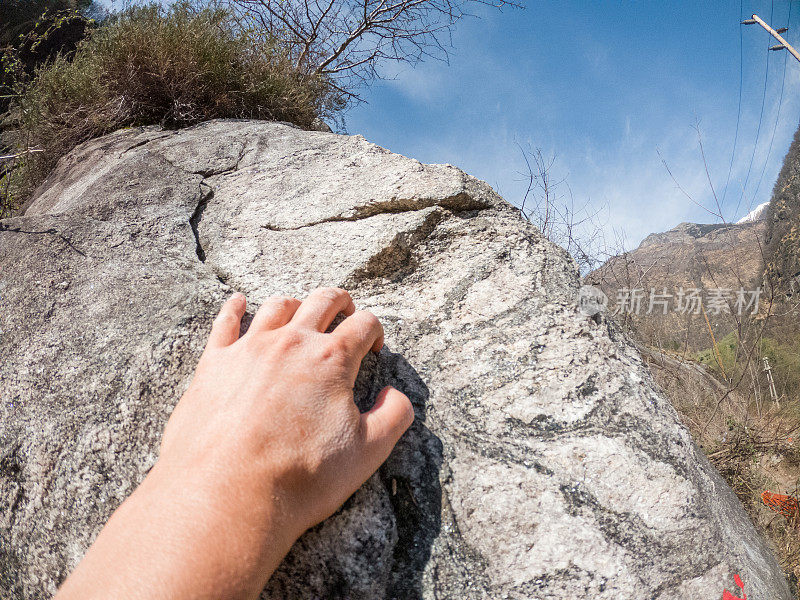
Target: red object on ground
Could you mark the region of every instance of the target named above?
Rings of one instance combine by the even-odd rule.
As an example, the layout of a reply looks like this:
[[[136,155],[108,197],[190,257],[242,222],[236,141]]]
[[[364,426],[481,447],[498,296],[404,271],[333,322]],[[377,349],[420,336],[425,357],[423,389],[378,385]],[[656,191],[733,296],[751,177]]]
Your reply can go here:
[[[794,496],[779,494],[764,491],[761,496],[762,502],[770,509],[781,514],[794,524],[797,524],[800,514],[800,504]]]
[[[722,600],[747,600],[747,596],[744,592],[744,586],[742,581],[739,575],[735,573],[734,578],[735,585],[740,588],[742,596],[735,596],[724,588],[723,593]]]

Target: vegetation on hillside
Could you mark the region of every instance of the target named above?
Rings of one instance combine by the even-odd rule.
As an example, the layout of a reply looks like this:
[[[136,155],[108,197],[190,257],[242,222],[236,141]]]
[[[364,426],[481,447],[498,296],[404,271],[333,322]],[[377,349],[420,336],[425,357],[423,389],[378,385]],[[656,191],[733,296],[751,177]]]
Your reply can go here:
[[[674,292],[678,289],[703,288],[705,300],[697,311],[643,312],[635,319],[622,312],[616,320],[637,341],[653,373],[696,440],[742,502],[755,524],[773,544],[780,562],[796,592],[800,592],[800,515],[778,514],[764,504],[763,492],[800,497],[800,295],[800,133],[799,129],[776,184],[765,227],[724,225],[715,239],[691,245],[678,233],[653,242],[646,252],[637,252],[617,258],[610,287]],[[741,286],[746,290],[761,289],[758,314],[736,311],[733,291]],[[713,309],[707,301],[711,290],[716,288],[730,291],[728,305]],[[609,273],[608,263],[591,281]]]
[[[99,8],[93,4],[93,0],[4,0],[0,5],[0,48],[5,48],[9,46],[13,46],[18,38],[25,35],[35,28],[36,24],[40,22],[44,14],[53,14],[65,12],[72,12],[89,17],[94,16],[100,12]]]
[[[157,124],[166,127],[180,127],[214,118],[253,118],[287,121],[308,129],[316,118],[328,116],[343,107],[345,100],[325,77],[298,71],[290,62],[280,39],[255,38],[244,31],[233,27],[225,10],[195,7],[186,1],[167,8],[158,5],[134,6],[111,18],[108,24],[92,32],[71,57],[61,54],[44,66],[37,69],[31,82],[24,86],[14,99],[4,139],[20,154],[27,153],[22,166],[14,171],[10,189],[14,195],[27,196],[54,166],[59,158],[82,142],[126,126]]]
[[[16,0],[0,4],[0,114],[7,111],[11,100],[21,87],[32,78],[36,69],[59,55],[69,58],[73,55],[78,45],[86,36],[95,23],[90,15],[99,13],[90,0],[29,0],[24,2]]]
[[[471,4],[488,4],[497,7],[518,6],[509,0],[402,0],[388,4],[371,0],[333,0],[322,5],[306,0],[184,0],[165,9],[159,2],[143,5],[131,1],[121,13],[113,14],[78,44],[94,23],[80,14],[92,11],[92,0],[11,0],[0,5],[0,46],[14,39],[0,85],[12,108],[0,126],[6,156],[0,159],[0,218],[9,214],[44,179],[60,157],[80,143],[121,127],[152,124],[178,128],[212,118],[252,118],[288,121],[308,129],[318,119],[331,119],[341,126],[341,113],[350,103],[360,101],[356,90],[380,76],[379,66],[386,61],[416,62],[424,57],[446,58],[450,31]],[[43,24],[65,6],[73,12],[57,14],[58,28]],[[28,60],[22,60],[23,36],[36,29],[26,48]],[[69,43],[58,43],[69,29]],[[50,17],[40,16],[48,8]]]
[[[763,369],[762,359],[766,358],[772,370],[778,396],[785,398],[800,398],[800,332],[794,331],[779,337],[763,334],[759,337],[756,347],[756,361],[751,361],[760,373]],[[710,370],[720,379],[738,379],[742,377],[744,369],[749,367],[746,358],[747,348],[740,344],[736,330],[717,341],[717,354],[712,347],[698,352],[696,359]],[[769,328],[768,333],[772,333],[774,328]],[[722,367],[718,364],[721,359]]]
[[[796,304],[800,291],[800,129],[797,130],[774,188],[771,202],[767,212],[768,226],[766,241],[765,276],[770,285],[774,286],[779,295]]]

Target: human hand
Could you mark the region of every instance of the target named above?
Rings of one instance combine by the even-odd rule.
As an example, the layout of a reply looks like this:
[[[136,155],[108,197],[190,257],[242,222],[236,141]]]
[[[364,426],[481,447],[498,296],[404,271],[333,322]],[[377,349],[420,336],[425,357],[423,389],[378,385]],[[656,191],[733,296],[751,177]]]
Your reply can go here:
[[[294,538],[332,514],[386,459],[399,438],[415,418],[409,398],[393,388],[384,388],[370,411],[361,415],[354,402],[353,388],[362,358],[371,350],[377,353],[383,345],[383,329],[377,318],[369,312],[356,311],[348,292],[338,288],[317,288],[303,303],[293,298],[269,298],[258,310],[246,334],[239,339],[240,324],[246,308],[245,297],[238,293],[228,300],[216,318],[206,348],[198,364],[193,381],[175,409],[164,431],[160,463],[206,473],[208,477],[250,488],[257,499],[267,492],[280,497],[287,512],[281,516]],[[325,333],[340,312],[347,317],[330,333]]]
[[[383,347],[383,329],[374,314],[356,311],[350,296],[343,289],[317,289],[303,302],[290,298],[269,298],[258,310],[245,336],[238,337],[247,302],[240,293],[230,298],[220,310],[191,383],[171,415],[163,435],[159,460],[136,491],[116,510],[84,558],[59,591],[57,600],[106,598],[233,599],[256,598],[295,540],[307,529],[329,516],[380,466],[415,416],[409,398],[393,388],[382,389],[371,411],[360,415],[353,398],[353,388],[362,357]],[[325,333],[340,312],[347,317],[330,333]]]

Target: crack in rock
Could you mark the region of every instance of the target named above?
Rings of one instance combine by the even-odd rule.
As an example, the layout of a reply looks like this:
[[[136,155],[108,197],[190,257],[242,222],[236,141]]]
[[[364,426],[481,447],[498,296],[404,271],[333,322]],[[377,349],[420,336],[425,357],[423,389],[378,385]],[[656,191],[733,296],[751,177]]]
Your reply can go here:
[[[200,262],[205,263],[206,259],[206,255],[200,240],[198,225],[202,218],[203,213],[214,194],[214,189],[203,181],[200,184],[201,196],[195,209],[189,219],[189,223],[194,236],[196,246],[195,251]]]
[[[282,227],[269,224],[260,225],[262,228],[272,231],[294,231],[326,223],[337,222],[354,222],[382,214],[396,214],[419,211],[434,206],[439,206],[447,209],[454,213],[464,212],[489,208],[491,204],[474,199],[466,192],[462,191],[454,195],[441,199],[425,198],[421,199],[407,198],[394,198],[390,200],[357,207],[351,215],[338,215],[297,226],[289,227]]]
[[[86,254],[74,245],[68,238],[52,227],[46,230],[24,230],[19,227],[12,227],[6,224],[0,223],[0,232],[6,231],[8,232],[35,235],[52,235],[60,239],[71,249],[80,255],[86,257]]]
[[[234,165],[230,167],[197,171],[187,171],[178,165],[161,155],[169,164],[187,173],[203,177],[199,184],[200,192],[200,198],[192,214],[189,219],[189,223],[195,240],[195,251],[200,262],[205,263],[206,259],[206,254],[201,242],[198,226],[202,218],[203,213],[208,205],[209,201],[213,198],[215,191],[213,187],[205,181],[211,177],[237,171],[246,151],[245,145],[242,144],[237,158]],[[225,285],[223,278],[217,275],[218,280]]]

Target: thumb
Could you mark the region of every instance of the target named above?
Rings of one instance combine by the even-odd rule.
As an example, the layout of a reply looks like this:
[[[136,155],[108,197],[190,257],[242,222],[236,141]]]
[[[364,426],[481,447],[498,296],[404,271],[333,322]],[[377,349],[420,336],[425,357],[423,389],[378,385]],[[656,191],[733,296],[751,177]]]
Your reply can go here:
[[[361,415],[361,425],[364,436],[365,456],[371,475],[387,458],[399,439],[412,423],[414,419],[414,411],[411,403],[406,395],[392,387],[387,386],[379,393],[372,409]]]

